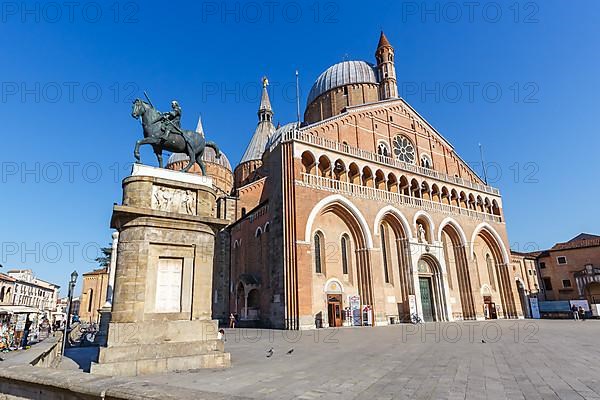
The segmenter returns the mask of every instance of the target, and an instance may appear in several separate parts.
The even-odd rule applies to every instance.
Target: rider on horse
[[[163,113],[154,123],[163,121],[161,128],[162,134],[159,138],[163,141],[167,139],[169,135],[172,131],[178,134],[181,134],[181,108],[176,100],[173,100],[171,103],[172,110],[168,112]]]

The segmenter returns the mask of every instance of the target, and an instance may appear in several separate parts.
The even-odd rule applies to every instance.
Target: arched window
[[[421,160],[421,166],[424,168],[431,169],[433,166],[431,159],[428,154],[423,154],[421,157],[420,162]]]
[[[388,258],[386,246],[386,240],[385,229],[383,225],[381,225],[380,228],[381,244],[383,260],[383,267],[384,273],[385,283],[389,283],[390,281],[389,277],[388,264]]]
[[[92,312],[93,294],[93,289],[91,289],[89,290],[88,305],[88,312]]]
[[[341,239],[341,248],[342,266],[343,274],[346,275],[350,272],[347,271],[349,270],[348,265],[349,265],[348,260],[348,239],[346,235],[343,235]]]
[[[5,287],[1,287],[3,288],[0,291],[0,302],[3,302],[4,301],[5,293]]]
[[[493,263],[494,265],[492,258],[489,253],[487,254],[486,255],[486,261],[488,272],[491,287],[495,290],[496,290],[495,279],[493,268]]]
[[[265,233],[270,231],[270,224],[268,221],[265,225],[264,231]]]
[[[258,227],[255,233],[255,237],[258,238],[262,235],[262,229],[259,227]]]
[[[381,141],[378,145],[377,150],[378,155],[389,157],[390,155],[390,151],[388,146],[386,142]]]
[[[322,236],[319,232],[314,235],[314,246],[315,268],[315,272],[318,273],[322,273],[323,269],[323,259],[322,255],[323,251],[323,245]]]

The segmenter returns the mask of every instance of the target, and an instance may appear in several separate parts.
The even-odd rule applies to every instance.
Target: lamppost
[[[75,287],[78,275],[76,271],[73,271],[71,274],[69,283],[68,292],[68,302],[66,319],[65,330],[64,328],[63,338],[62,355],[64,355],[66,348],[68,333],[70,325],[70,316],[72,309],[72,302],[73,294]]]

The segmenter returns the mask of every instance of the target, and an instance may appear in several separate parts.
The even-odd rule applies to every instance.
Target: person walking
[[[29,317],[29,314],[28,314],[25,322],[23,335],[21,343],[21,347],[22,349],[26,349],[28,342],[28,337],[30,333],[32,322]]]
[[[574,320],[579,320],[579,314],[577,306],[574,303],[571,308],[571,310],[573,317]]]
[[[578,312],[579,314],[579,318],[583,321],[585,321],[585,311],[582,306],[579,306]]]
[[[236,319],[233,313],[230,313],[229,322],[229,328],[235,328],[235,325]]]

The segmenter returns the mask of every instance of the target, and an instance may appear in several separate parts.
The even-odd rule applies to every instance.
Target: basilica
[[[521,297],[511,262],[502,201],[498,188],[487,186],[457,153],[450,143],[398,94],[393,47],[382,31],[372,61],[344,61],[327,68],[312,85],[302,121],[275,127],[266,79],[258,109],[258,122],[240,163],[233,169],[225,155],[218,159],[210,148],[203,157],[219,197],[214,215],[226,221],[226,227],[217,234],[213,275],[212,316],[225,322],[234,313],[240,325],[289,329],[349,326],[382,326],[418,318],[424,321],[446,321],[524,317]],[[178,170],[187,160],[186,155],[172,154],[167,167]]]

